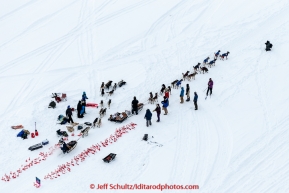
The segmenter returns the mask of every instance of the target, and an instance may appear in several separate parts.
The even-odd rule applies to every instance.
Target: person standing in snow
[[[198,96],[196,92],[194,92],[194,102],[195,110],[198,110],[197,99],[198,101]]]
[[[150,125],[152,125],[151,120],[152,114],[148,108],[147,110],[144,118],[146,119],[146,123],[147,127]]]
[[[134,97],[134,98],[132,102],[132,113],[133,115],[135,111],[137,116],[138,114],[138,105],[139,101],[137,100],[135,96]]]
[[[81,103],[82,108],[81,109],[81,113],[80,114],[82,115],[87,113],[85,111],[86,103],[82,98]]]
[[[186,100],[187,102],[190,101],[190,88],[188,83],[186,86],[186,93],[187,99]]]
[[[168,98],[169,98],[169,89],[167,89],[169,88],[165,89],[165,97]]]
[[[267,51],[271,51],[271,49],[273,45],[267,40],[266,44],[265,42],[266,48],[265,50]]]
[[[208,87],[206,95],[208,96],[208,92],[210,91],[210,96],[212,94],[213,84],[213,82],[211,78],[210,78],[208,83]]]
[[[78,115],[77,113],[78,118],[83,118],[83,115],[80,114],[82,108],[81,101],[79,101],[77,105],[77,109]]]
[[[179,103],[183,103],[185,101],[183,100],[184,94],[184,89],[185,88],[181,87],[180,98],[181,102]]]
[[[164,95],[164,99],[161,103],[163,104],[163,109],[165,112],[164,116],[165,115],[169,114],[168,113],[167,107],[169,106],[169,102],[168,97],[167,99]]]
[[[83,100],[82,104],[83,103],[82,105],[84,106],[84,114],[86,114],[85,109],[86,103],[86,99],[88,99],[86,95],[86,92],[83,92],[82,97],[82,102]]]
[[[72,111],[70,107],[71,106],[68,106],[66,111],[66,115],[68,118],[68,123],[71,123],[69,122],[74,123],[72,117],[71,118],[72,114]]]
[[[159,105],[160,104],[156,104],[156,107],[154,111],[152,112],[156,111],[158,120],[155,122],[160,122],[160,119],[161,109]]]

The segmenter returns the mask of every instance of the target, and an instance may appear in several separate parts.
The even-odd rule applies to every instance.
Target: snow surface
[[[0,171],[2,176],[18,169],[29,158],[34,158],[58,142],[55,132],[58,129],[66,130],[65,126],[55,125],[58,114],[64,114],[68,105],[75,107],[83,91],[87,91],[88,102],[112,101],[111,107],[104,118],[102,127],[90,131],[88,137],[79,140],[76,148],[70,153],[63,156],[58,149],[44,161],[22,173],[16,178],[8,182],[0,181],[0,192],[93,192],[88,185],[105,183],[114,184],[162,184],[199,185],[199,190],[163,190],[166,192],[289,192],[288,132],[289,116],[288,67],[289,19],[288,15],[289,1],[285,0],[266,1],[258,0],[196,0],[192,1],[170,0],[94,0],[49,0],[22,0],[6,1],[2,0],[0,8],[0,80],[1,100]],[[146,104],[150,92],[158,92],[162,84],[169,85],[173,80],[182,78],[181,73],[188,70],[192,71],[194,65],[213,55],[219,49],[223,52],[230,51],[228,60],[216,62],[216,66],[210,69],[208,74],[198,74],[195,80],[183,84],[190,84],[192,97],[194,90],[199,94],[199,110],[195,112],[192,101],[179,104],[179,90],[172,90],[168,116],[161,115],[161,123],[156,123],[156,113],[153,114],[152,127],[146,127],[143,117],[147,108],[153,110],[156,105]],[[71,167],[71,171],[53,180],[45,180],[44,176],[71,159],[90,146],[104,140],[118,128],[131,122],[137,123],[136,129],[126,134],[116,142],[88,157],[78,166]],[[107,121],[108,115],[128,109],[134,95],[141,102],[146,103],[144,110],[119,125]],[[117,82],[122,79],[128,84],[116,90],[113,96],[101,97],[99,91],[100,84],[109,80]],[[23,124],[29,131],[34,132],[34,121],[41,136],[24,140],[15,137],[19,131],[10,129],[11,125]],[[59,103],[56,109],[47,108],[52,92],[68,93],[68,101]],[[75,122],[93,121],[98,115],[99,109],[87,108],[87,114],[84,119],[78,119],[74,113],[73,118]],[[27,148],[45,139],[49,139],[50,144],[41,149],[30,152]],[[209,78],[214,80],[213,96],[205,100],[205,90]],[[116,159],[108,164],[101,160],[110,153],[117,153]],[[148,144],[141,140],[145,133],[149,134],[149,140],[164,145]],[[266,52],[264,43],[268,40],[274,44],[271,52]],[[102,190],[106,192],[145,192],[140,190]],[[33,186],[36,176],[41,179],[42,186],[38,189]],[[68,139],[79,139],[75,136]]]

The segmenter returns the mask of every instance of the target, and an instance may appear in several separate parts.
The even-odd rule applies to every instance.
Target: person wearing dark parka
[[[161,109],[158,103],[156,106],[156,109],[152,112],[156,111],[158,120],[155,122],[160,122],[160,119]]]
[[[147,127],[150,125],[152,125],[151,120],[152,114],[150,110],[148,109],[147,108],[146,113],[144,118],[146,119],[146,123]]]
[[[134,98],[132,102],[132,113],[133,115],[135,111],[136,115],[138,115],[138,105],[139,101],[137,100],[135,96],[134,97]]]
[[[69,122],[74,123],[72,117],[71,118],[72,114],[72,111],[70,107],[71,106],[68,106],[66,111],[66,115],[68,118],[68,123],[71,123]]]
[[[194,100],[195,110],[198,110],[197,99],[198,101],[198,96],[196,92],[194,92]]]

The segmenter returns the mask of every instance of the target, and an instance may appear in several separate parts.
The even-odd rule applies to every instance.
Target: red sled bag
[[[86,107],[93,107],[96,108],[94,107],[98,108],[98,104],[94,103],[86,103]]]

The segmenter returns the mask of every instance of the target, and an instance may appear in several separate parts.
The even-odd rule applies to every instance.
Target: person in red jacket
[[[169,90],[167,88],[165,91],[165,97],[168,98],[169,98]]]

